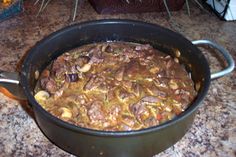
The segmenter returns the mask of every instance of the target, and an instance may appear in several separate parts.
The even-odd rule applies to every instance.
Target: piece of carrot
[[[163,117],[161,114],[157,114],[156,118],[158,118],[156,119],[160,121]]]

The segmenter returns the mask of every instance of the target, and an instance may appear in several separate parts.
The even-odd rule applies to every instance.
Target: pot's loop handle
[[[0,83],[6,83],[19,84],[19,74],[16,72],[9,72],[1,71],[0,69]]]
[[[197,41],[193,41],[191,42],[195,45],[207,45],[212,47],[216,49],[222,54],[228,65],[224,70],[217,72],[211,74],[211,78],[212,80],[215,79],[222,77],[232,72],[235,66],[234,60],[233,59],[229,52],[224,48],[216,43],[209,40],[195,40]]]
[[[27,98],[25,96],[23,89],[20,84],[20,80],[19,73],[17,72],[11,72],[1,71],[0,69],[0,87],[2,87],[7,90],[7,91],[11,93],[11,97],[13,97],[20,100],[26,100]],[[7,95],[9,95],[8,93]]]

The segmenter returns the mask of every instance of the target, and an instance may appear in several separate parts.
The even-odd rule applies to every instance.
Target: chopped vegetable
[[[157,118],[158,121],[161,121],[163,117],[161,114],[157,114],[156,118]]]

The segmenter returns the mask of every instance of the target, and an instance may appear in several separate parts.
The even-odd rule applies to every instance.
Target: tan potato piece
[[[37,92],[34,97],[36,97],[34,98],[38,101],[43,101],[49,98],[50,96],[48,92],[43,90],[42,90],[38,92]]]

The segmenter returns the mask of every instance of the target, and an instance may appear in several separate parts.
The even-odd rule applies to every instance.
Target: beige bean
[[[179,59],[178,58],[174,58],[174,61],[177,63],[179,63]]]
[[[77,68],[79,71],[85,73],[83,72],[88,72],[91,68],[91,64],[85,64],[84,66],[80,68],[81,67]]]
[[[177,51],[176,49],[175,54],[178,59],[181,55],[181,52],[178,50]]]
[[[39,76],[39,71],[37,69],[35,72],[35,79],[38,80]]]

